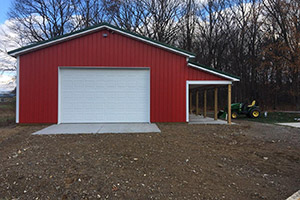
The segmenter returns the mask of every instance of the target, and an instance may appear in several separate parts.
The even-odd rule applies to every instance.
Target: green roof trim
[[[240,77],[235,75],[233,75],[229,73],[224,72],[220,70],[215,69],[201,64],[191,61],[188,61],[188,64],[191,64],[201,68],[207,69],[206,70],[215,72],[221,75],[227,76],[228,77],[235,81],[240,81]]]
[[[96,31],[102,28],[114,29],[122,34],[127,34],[138,39],[140,39],[146,42],[152,43],[153,45],[157,45],[161,47],[169,49],[172,51],[183,54],[190,57],[195,57],[195,54],[179,48],[163,43],[149,38],[136,33],[131,32],[112,25],[107,23],[103,23],[83,29],[52,38],[48,40],[43,41],[34,43],[14,50],[8,52],[9,55],[15,56],[19,55],[42,48],[46,47],[48,45],[53,45],[57,43],[65,41],[64,39],[68,39],[68,37],[72,37],[69,39],[73,39],[72,35],[73,37],[77,36],[80,37],[82,33],[83,34],[88,34],[91,32]]]

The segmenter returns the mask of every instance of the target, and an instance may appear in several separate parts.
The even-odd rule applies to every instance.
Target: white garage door
[[[77,69],[71,68],[61,68],[59,75],[59,103],[59,123],[86,123],[109,122],[149,122],[150,120],[149,110],[150,106],[150,77],[149,70],[144,68],[138,69],[122,69],[118,68],[114,69],[100,68]]]

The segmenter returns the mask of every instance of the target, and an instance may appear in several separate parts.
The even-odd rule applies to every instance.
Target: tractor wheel
[[[258,118],[260,115],[260,111],[257,109],[253,109],[252,111],[251,109],[250,116],[252,118]]]
[[[238,115],[237,112],[232,112],[231,117],[233,118],[231,119],[236,119]]]

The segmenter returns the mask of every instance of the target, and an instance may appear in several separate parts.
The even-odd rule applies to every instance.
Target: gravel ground
[[[34,136],[30,134],[46,126],[20,126],[12,125],[0,128],[0,199],[126,199],[273,199],[285,199],[300,189],[300,129],[242,121],[237,125],[230,126],[224,125],[189,125],[182,123],[169,123],[157,124],[163,133],[125,134],[69,135]]]

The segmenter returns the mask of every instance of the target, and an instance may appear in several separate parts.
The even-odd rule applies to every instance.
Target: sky
[[[8,19],[7,13],[11,4],[12,0],[1,0],[0,3],[1,4],[0,9],[0,24],[3,24],[5,21],[6,20]]]
[[[11,90],[15,87],[15,82],[14,80],[15,72],[0,72],[0,93],[7,92]],[[13,0],[0,0],[0,28],[2,28],[3,27],[6,20],[8,20],[7,12],[9,11],[9,8]],[[1,37],[1,33],[0,35]]]

